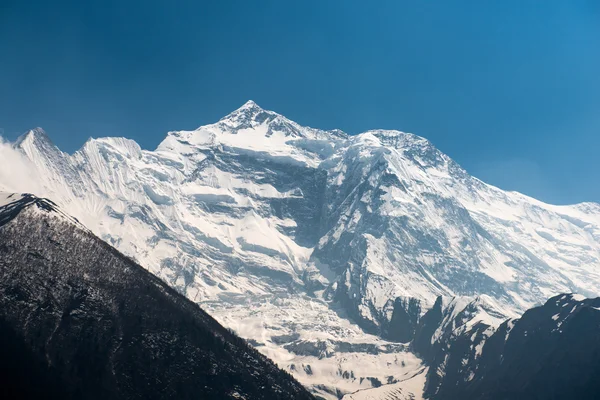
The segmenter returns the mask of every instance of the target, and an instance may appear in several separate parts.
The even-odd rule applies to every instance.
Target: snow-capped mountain
[[[26,133],[12,146],[23,155],[30,191],[54,200],[96,234],[119,249],[204,308],[320,394],[333,397],[384,383],[398,382],[422,370],[421,362],[404,343],[412,341],[425,311],[434,306],[437,297],[477,297],[497,318],[512,317],[558,293],[575,292],[590,296],[600,295],[600,205],[588,203],[571,206],[552,206],[515,192],[505,192],[473,177],[424,138],[403,132],[375,130],[354,136],[304,127],[251,101],[219,121],[192,131],[170,132],[155,151],[142,150],[135,142],[122,138],[91,139],[73,155],[61,152],[39,128]],[[14,184],[5,179],[0,186],[12,191]]]
[[[252,347],[219,324],[196,305],[83,227],[49,200],[29,195],[0,193],[0,335],[2,346],[0,353],[0,394],[7,399],[198,399],[313,399],[305,388]]]

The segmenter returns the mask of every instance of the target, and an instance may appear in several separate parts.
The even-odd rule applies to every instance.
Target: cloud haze
[[[18,151],[14,149],[10,143],[0,136],[0,191],[9,192],[26,192],[40,195],[44,193],[42,186],[38,181],[34,165],[22,154]]]

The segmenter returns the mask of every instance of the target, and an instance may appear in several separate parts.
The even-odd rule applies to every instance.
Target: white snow
[[[556,321],[560,316],[560,314],[558,313],[552,316],[552,320]]]
[[[4,192],[0,192],[0,207],[14,202],[22,198],[22,194],[10,193]]]
[[[586,299],[586,297],[580,294],[570,294],[571,298],[575,301],[579,301],[578,302],[582,301]]]

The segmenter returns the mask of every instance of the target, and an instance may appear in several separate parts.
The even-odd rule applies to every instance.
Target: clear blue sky
[[[305,125],[356,133],[373,128],[399,129],[424,136],[478,177],[506,189],[517,190],[555,204],[600,200],[600,0],[538,0],[286,1],[111,1],[42,1],[0,0],[0,126],[9,140],[31,127],[42,126],[63,150],[74,151],[90,136],[123,136],[135,139],[145,148],[153,149],[169,130],[188,129],[213,122],[250,99]]]

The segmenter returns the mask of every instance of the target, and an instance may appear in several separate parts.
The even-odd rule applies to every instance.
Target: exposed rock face
[[[403,298],[396,298],[393,308],[392,316],[389,323],[385,324],[384,327],[383,336],[390,340],[405,343],[410,342],[415,336],[415,332],[421,313],[420,303],[417,299],[411,298],[407,300]]]
[[[520,319],[508,319],[497,328],[480,321],[470,324],[464,312],[451,318],[454,322],[447,324],[441,336],[433,337],[433,345],[424,346],[429,332],[423,325],[423,336],[414,342],[415,347],[426,359],[429,365],[425,394],[428,398],[444,400],[465,399],[484,400],[533,399],[596,399],[600,390],[600,298],[588,299],[575,295],[559,295],[549,300],[542,306],[527,310]],[[433,307],[421,321],[427,320],[427,325],[439,316],[439,307]],[[471,304],[467,313],[475,310],[477,305]],[[447,317],[450,313],[441,312]]]
[[[0,194],[0,335],[2,346],[0,361],[0,390],[9,398],[109,399],[188,399],[196,398],[233,399],[308,399],[313,398],[299,383],[246,343],[219,324],[196,305],[84,228],[57,208],[53,202],[31,196]]]

